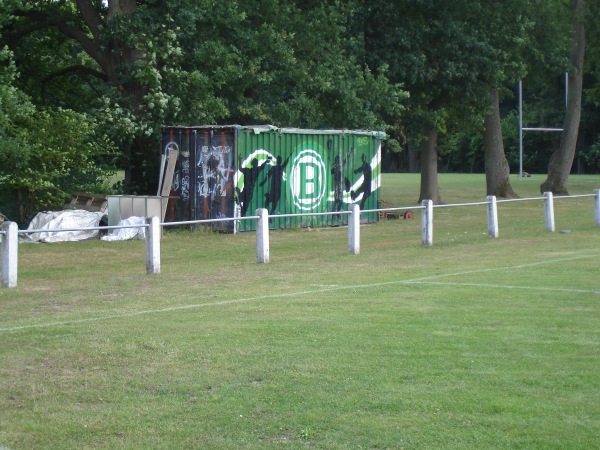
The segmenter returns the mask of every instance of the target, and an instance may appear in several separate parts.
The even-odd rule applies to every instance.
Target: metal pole
[[[595,189],[597,190],[594,190],[595,197],[594,198],[594,223],[596,227],[600,227],[600,189]]]
[[[17,287],[17,272],[19,245],[19,228],[15,222],[6,222],[1,226],[5,233],[2,239],[2,287]]]
[[[360,253],[360,208],[358,204],[352,204],[350,207],[351,214],[348,221],[348,253],[356,255]]]
[[[545,202],[545,227],[548,232],[554,232],[555,230],[554,214],[553,199],[553,192],[546,192],[542,195],[545,197],[544,204]]]
[[[155,216],[147,219],[149,226],[146,231],[146,273],[150,275],[160,273],[160,236],[161,232],[160,227],[160,221],[158,217]]]
[[[487,206],[488,231],[488,236],[491,238],[498,238],[499,234],[498,226],[497,207],[497,201],[496,196],[492,195],[487,196],[488,205]]]
[[[427,246],[431,246],[433,242],[433,204],[432,200],[423,200],[421,204],[424,208],[422,214],[421,222],[422,240],[422,244]]]
[[[5,233],[2,237],[2,286],[4,287],[13,288],[17,286],[18,254],[18,225],[14,222],[7,222],[1,226]]]
[[[257,263],[269,263],[269,217],[268,210],[263,208],[256,209],[256,214],[258,217],[256,227],[256,241]]]
[[[518,86],[518,91],[519,113],[519,178],[523,178],[523,133],[522,110],[522,81],[523,80],[519,79]]]

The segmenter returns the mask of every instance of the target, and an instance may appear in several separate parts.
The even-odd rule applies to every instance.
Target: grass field
[[[143,241],[24,244],[19,247],[19,287],[0,291],[0,449],[165,448],[255,449],[272,448],[592,449],[600,446],[600,228],[594,227],[592,198],[555,199],[556,233],[545,232],[542,200],[499,205],[499,239],[488,239],[485,206],[434,209],[433,247],[420,244],[420,213],[415,210],[415,220],[391,220],[361,227],[361,254],[348,255],[346,228],[285,230],[271,233],[270,264],[256,264],[254,232],[235,235],[170,230],[163,236],[161,275],[146,276]],[[485,199],[483,175],[440,175],[441,196],[450,204]],[[410,206],[418,199],[418,175],[384,175],[382,198],[387,206]],[[600,176],[579,176],[570,178],[571,194],[589,194],[600,187]],[[513,180],[513,187],[523,197],[537,197],[542,177]]]

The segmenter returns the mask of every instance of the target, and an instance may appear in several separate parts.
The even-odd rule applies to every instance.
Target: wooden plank
[[[161,191],[161,198],[169,198],[172,185],[175,168],[179,153],[179,150],[172,149],[169,154],[168,159],[166,172]],[[162,205],[162,213],[161,222],[164,222],[168,201],[163,200]]]
[[[160,196],[161,195],[161,191],[163,183],[166,159],[166,155],[162,154],[164,155],[161,155],[161,161],[159,177],[159,183],[156,196]]]
[[[89,211],[96,211],[105,212],[107,205],[107,198],[105,195],[74,192],[72,195],[70,203],[65,205],[65,208],[70,209],[81,209]]]

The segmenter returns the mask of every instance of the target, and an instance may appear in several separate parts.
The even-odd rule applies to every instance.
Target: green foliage
[[[15,86],[18,75],[11,51],[6,47],[0,49],[0,137],[4,139],[10,139],[15,127],[33,113],[34,109],[27,96]]]
[[[346,4],[279,2],[272,1],[224,2],[179,0],[171,2],[150,2],[137,4],[131,13],[108,16],[99,3],[95,10],[104,20],[104,24],[91,43],[76,35],[72,46],[58,45],[54,66],[39,63],[49,73],[61,73],[61,66],[76,64],[105,73],[108,83],[85,78],[96,97],[76,96],[89,104],[84,110],[96,117],[106,133],[119,143],[124,156],[122,160],[126,170],[153,174],[157,152],[151,147],[156,145],[160,124],[193,125],[215,123],[273,123],[277,125],[328,128],[384,128],[399,116],[406,93],[396,84],[390,83],[382,70],[375,75],[365,66],[356,50],[360,47],[361,37],[348,29],[357,12],[360,1]],[[90,30],[68,5],[60,2],[52,4],[35,4],[32,8],[62,17],[72,26],[89,34]],[[129,178],[129,190],[147,190],[152,186],[152,179]],[[114,60],[115,76],[111,77],[106,67],[98,67],[96,52]],[[52,77],[46,90],[58,93],[68,79],[63,72],[59,77]],[[19,42],[23,49],[48,42],[36,35]],[[72,97],[63,96],[58,104],[78,106]],[[61,40],[50,34],[51,43],[63,44]],[[15,27],[27,25],[24,19],[16,22]],[[115,48],[111,53],[106,54],[105,48]]]
[[[593,173],[600,171],[600,164],[598,155],[600,127],[600,3],[589,0],[586,25],[586,44],[584,90],[583,114],[581,120],[578,154],[587,165],[586,170]]]
[[[25,96],[12,86],[2,83],[0,87],[0,101],[5,104],[4,94],[8,93],[21,100],[21,105],[12,105],[13,110],[17,107],[17,113],[8,119],[2,115],[0,147],[0,188],[5,195],[12,196],[17,200],[17,211],[9,211],[23,226],[25,220],[33,213],[43,209],[60,208],[69,197],[70,192],[78,190],[97,191],[104,177],[111,174],[114,155],[114,147],[107,138],[98,135],[95,121],[73,111],[60,109],[34,108],[27,100]]]
[[[521,48],[518,56],[526,63],[526,72],[519,75],[530,84],[542,86],[546,84],[548,79],[548,74],[559,75],[569,69],[569,54],[572,34],[571,25],[571,2],[567,0],[537,0],[530,2],[523,2],[528,7],[523,10],[530,27],[525,37],[525,46]]]
[[[0,50],[0,157],[2,162],[0,166],[0,212],[15,221],[17,204],[12,192],[8,191],[5,186],[11,173],[8,163],[16,149],[23,147],[23,141],[20,135],[20,128],[27,123],[35,112],[35,108],[29,101],[26,95],[15,86],[17,75],[16,67],[12,58],[12,53],[5,47]]]
[[[526,122],[557,126],[562,121],[561,88],[556,81],[567,67],[570,32],[569,1],[563,0],[451,1],[418,0],[328,1],[257,0],[217,2],[213,0],[124,1],[134,6],[131,13],[107,15],[112,1],[30,1],[6,0],[0,4],[0,48],[7,44],[15,56],[10,83],[1,82],[20,94],[5,94],[0,115],[16,126],[19,115],[29,114],[21,97],[25,93],[31,106],[78,111],[95,120],[99,140],[105,135],[118,144],[128,190],[140,193],[156,191],[159,125],[239,124],[272,123],[276,125],[315,128],[365,128],[385,130],[404,145],[409,138],[414,145],[421,137],[423,125],[434,126],[441,132],[440,151],[447,168],[480,169],[482,118],[489,109],[489,88],[510,88],[514,97],[504,97],[504,116],[516,106],[515,87],[519,78],[525,79]],[[598,133],[598,19],[598,2],[590,2],[590,34],[581,146],[580,153],[592,148]],[[543,171],[552,141],[527,135],[527,149],[536,155],[535,167]],[[95,31],[80,11],[88,3],[102,23]],[[103,67],[97,54],[112,62]],[[20,109],[20,114],[9,113],[9,108]],[[400,150],[391,144],[388,151]]]
[[[338,3],[318,2],[307,3],[263,1],[227,2],[191,8],[186,1],[169,3],[164,7],[178,25],[177,39],[183,51],[181,70],[191,76],[181,76],[199,83],[186,92],[186,103],[198,101],[199,107],[183,108],[177,117],[185,124],[195,124],[213,121],[245,124],[272,123],[276,125],[318,128],[384,128],[389,117],[397,118],[406,93],[388,81],[386,75],[373,75],[361,62],[361,54],[355,50],[360,47],[360,35],[350,28],[357,13],[357,2]],[[213,106],[201,99],[201,92],[214,94]]]
[[[388,77],[394,82],[402,83],[410,93],[406,109],[393,134],[399,139],[407,139],[416,145],[423,137],[423,128],[433,127],[441,133],[438,149],[442,170],[483,171],[483,143],[480,135],[483,130],[483,117],[488,113],[490,105],[489,93],[492,89],[513,91],[513,96],[503,96],[505,114],[515,108],[516,98],[514,92],[518,79],[526,76],[526,119],[533,127],[536,122],[548,126],[561,127],[565,107],[559,103],[563,96],[555,92],[557,76],[561,76],[568,58],[570,31],[570,11],[568,2],[561,0],[523,2],[519,0],[442,2],[429,0],[394,2],[377,0],[366,5],[365,33],[368,63],[375,69],[383,64],[389,65]],[[525,136],[530,170],[544,171],[557,135],[530,135]],[[517,133],[513,127],[503,135],[511,144],[505,147],[514,168],[519,160],[512,158],[518,150]]]
[[[600,170],[600,138],[588,148],[580,152],[580,157],[586,162],[588,170],[594,173],[598,173]]]
[[[392,80],[405,84],[411,93],[407,127],[413,130],[411,134],[419,133],[424,122],[441,130],[445,130],[448,113],[447,109],[459,101],[466,101],[469,92],[466,88],[472,76],[472,69],[468,64],[468,58],[472,58],[480,44],[474,36],[467,34],[465,27],[469,25],[462,17],[464,5],[458,3],[420,2],[417,6],[406,2],[400,4],[384,1],[370,3],[366,21],[367,57],[372,67],[376,69],[384,65],[389,66],[389,73]]]
[[[387,139],[387,140],[383,142],[383,146],[385,147],[386,151],[393,153],[400,153],[404,152],[399,142],[395,139]]]

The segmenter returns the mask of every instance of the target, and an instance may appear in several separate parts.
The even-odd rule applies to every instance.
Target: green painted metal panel
[[[346,214],[317,216],[285,217],[276,217],[280,215],[347,211],[350,204],[359,203],[362,210],[376,209],[378,205],[381,169],[381,133],[371,132],[328,130],[277,129],[273,127],[246,127],[239,130],[237,150],[237,167],[235,183],[242,216],[254,215],[257,208],[267,208],[272,216],[270,228],[347,225]],[[361,215],[362,222],[375,222],[378,218],[378,213],[365,213]],[[254,229],[254,223],[250,221],[241,221],[240,230]]]

